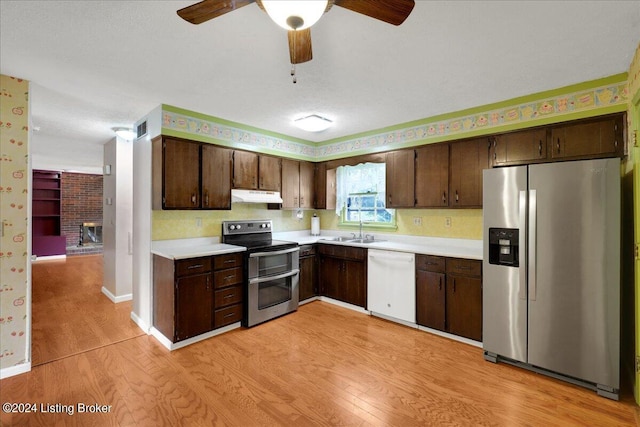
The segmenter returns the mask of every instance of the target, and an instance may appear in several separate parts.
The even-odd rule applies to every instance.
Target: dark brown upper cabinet
[[[483,170],[488,168],[488,138],[480,138],[458,142],[450,143],[450,168],[449,191],[449,207],[479,208],[482,207],[482,178]]]
[[[386,208],[402,208],[413,207],[415,202],[414,187],[415,171],[414,173],[415,161],[415,155],[414,150],[400,150],[386,153]]]
[[[546,129],[534,129],[532,130],[520,131],[496,136],[491,138],[490,156],[492,166],[501,166],[525,164],[545,161],[547,157],[547,133]]]
[[[615,157],[623,155],[624,148],[623,130],[624,126],[623,115],[620,115],[603,119],[591,120],[574,124],[554,127],[551,130],[550,158],[562,160],[601,157]]]
[[[247,189],[271,191],[281,191],[281,171],[280,167],[281,159],[277,157],[262,155],[252,152],[235,150],[233,156],[233,188],[240,189]]]
[[[422,208],[445,208],[449,206],[449,200],[448,196],[449,188],[449,144],[431,144],[416,149],[415,166],[415,207]]]
[[[281,195],[283,199],[282,208],[313,208],[314,204],[314,165],[309,162],[286,159],[282,159],[281,167],[282,173],[282,193]]]
[[[152,165],[153,209],[231,209],[230,185],[231,181],[231,150],[207,144],[193,142],[167,137],[153,139],[152,146]]]

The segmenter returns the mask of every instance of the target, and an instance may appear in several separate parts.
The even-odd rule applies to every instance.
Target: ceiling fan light
[[[321,132],[327,129],[332,126],[333,122],[328,119],[315,114],[311,115],[294,120],[295,126],[303,130],[310,132]]]
[[[287,30],[302,30],[310,27],[318,21],[326,9],[328,0],[304,0],[300,1],[296,0],[262,0],[262,4],[269,17],[278,25]],[[299,24],[300,19],[288,19],[292,17],[300,18],[303,24]],[[294,28],[293,25],[299,25]]]

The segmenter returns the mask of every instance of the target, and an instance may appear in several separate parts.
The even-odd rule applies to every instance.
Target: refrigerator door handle
[[[537,217],[537,197],[536,190],[529,190],[529,213],[528,236],[528,272],[529,298],[532,302],[536,300],[536,242],[537,231],[536,227]]]
[[[527,205],[527,191],[519,191],[519,225],[520,223],[519,238],[521,243],[519,249],[520,253],[518,258],[524,261],[526,252],[525,246],[526,238],[526,227]],[[527,275],[526,263],[521,263],[519,267],[519,284],[518,295],[519,299],[524,300],[527,298],[526,291],[526,273]]]

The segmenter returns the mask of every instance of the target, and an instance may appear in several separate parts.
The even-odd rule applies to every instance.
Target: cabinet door
[[[344,300],[341,283],[345,280],[344,275],[343,261],[337,258],[322,256],[320,259],[320,277],[321,293],[328,297],[340,300]]]
[[[206,209],[231,209],[232,150],[208,144],[202,144],[202,207]]]
[[[285,208],[296,208],[300,207],[300,165],[298,161],[287,159],[282,159],[282,189],[281,196],[283,200],[282,207]]]
[[[445,274],[426,271],[424,270],[416,270],[416,322],[420,325],[444,331],[445,329]]]
[[[314,166],[312,162],[301,161],[299,164],[299,179],[300,208],[305,208],[309,209],[314,207]]]
[[[314,196],[314,208],[319,209],[327,209],[327,175],[326,162],[322,162],[320,163],[315,163],[314,168],[314,185],[315,189]]]
[[[200,208],[200,193],[199,176],[200,154],[200,144],[174,140],[168,138],[163,141],[163,208],[174,209],[178,208],[183,209]]]
[[[366,266],[364,262],[359,261],[345,260],[343,263],[343,276],[340,285],[342,288],[342,301],[361,307],[366,308]]]
[[[281,191],[281,159],[276,157],[259,155],[259,189],[267,191]]]
[[[309,256],[299,258],[299,267],[300,271],[299,278],[299,297],[300,301],[310,298],[317,295],[317,265],[315,256]]]
[[[589,158],[613,156],[620,155],[622,151],[623,136],[622,135],[622,121],[620,117],[605,120],[595,121],[553,128],[551,132],[551,157],[555,159],[576,158]]]
[[[241,151],[233,151],[233,188],[242,189],[258,189],[258,156],[256,153]]]
[[[212,305],[213,299],[210,273],[201,275],[187,276],[177,279],[175,292],[176,296],[175,339],[177,341],[183,340],[212,330]]]
[[[450,194],[449,207],[482,207],[482,170],[488,168],[488,139],[481,138],[451,144],[450,159]]]
[[[415,207],[448,207],[449,203],[449,144],[432,144],[416,149],[415,170]]]
[[[414,150],[401,150],[397,151],[386,153],[386,208],[393,208],[413,207],[415,202],[414,187],[414,178],[415,154]]]
[[[447,331],[451,333],[478,341],[482,341],[482,283],[481,279],[454,275],[447,275],[446,282],[446,319]]]
[[[525,131],[517,132],[495,136],[491,143],[490,156],[493,166],[525,164],[545,160],[547,157],[547,133],[545,128]]]

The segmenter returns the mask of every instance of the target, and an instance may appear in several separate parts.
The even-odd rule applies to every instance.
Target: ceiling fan
[[[312,59],[311,37],[310,28],[322,15],[330,10],[333,5],[339,6],[347,9],[396,26],[402,24],[411,12],[414,6],[414,0],[330,0],[321,2],[301,1],[236,0],[205,0],[177,11],[180,17],[193,24],[199,24],[220,16],[255,2],[262,9],[277,23],[288,30],[288,35],[290,58],[292,65],[306,62]],[[320,4],[320,9],[315,17],[309,18],[305,21],[302,12],[286,11],[282,17],[282,22],[278,22],[274,8],[278,5],[287,7],[297,3],[306,6],[312,3]]]

